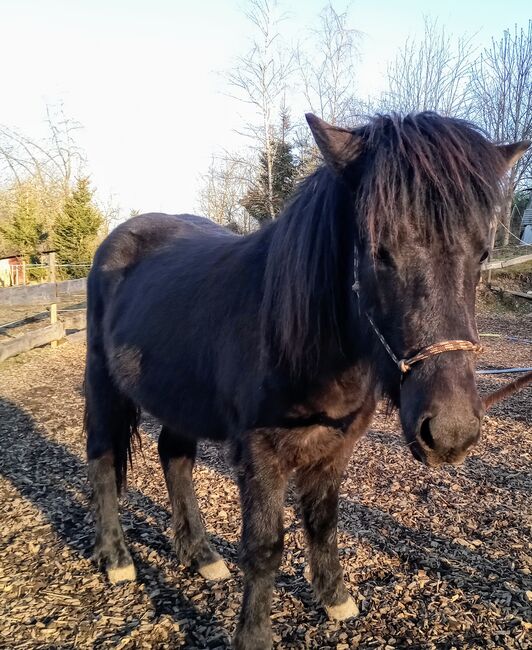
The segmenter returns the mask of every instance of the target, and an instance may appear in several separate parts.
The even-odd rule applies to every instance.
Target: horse
[[[378,115],[353,129],[339,128],[309,113],[307,121],[323,160],[314,173],[302,181],[278,219],[243,237],[199,216],[148,214],[132,218],[113,230],[98,248],[88,279],[86,374],[85,378],[87,451],[96,533],[95,556],[112,582],[135,579],[135,568],[119,521],[118,500],[138,432],[141,408],[156,417],[162,426],[157,446],[172,508],[176,558],[211,581],[228,577],[226,564],[209,543],[191,481],[198,439],[229,442],[241,497],[242,521],[240,564],[243,571],[243,600],[233,646],[238,650],[265,650],[273,645],[270,615],[274,579],[283,551],[283,508],[288,479],[295,480],[308,547],[309,575],[316,598],[332,620],[357,616],[358,610],[345,585],[337,547],[338,491],[355,443],[367,429],[381,397],[398,410],[406,442],[415,459],[430,466],[461,462],[479,438],[484,408],[476,389],[474,353],[479,350],[475,316],[475,291],[489,246],[488,231],[503,196],[506,172],[526,150],[529,142],[495,145],[474,124],[429,112],[406,115]]]

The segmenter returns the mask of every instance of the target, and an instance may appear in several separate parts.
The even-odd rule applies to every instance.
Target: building
[[[26,284],[26,271],[24,259],[21,254],[15,251],[6,250],[0,253],[0,287],[6,287]]]
[[[532,190],[530,194],[530,199],[526,208],[523,214],[521,224],[521,233],[520,237],[524,244],[532,245]]]

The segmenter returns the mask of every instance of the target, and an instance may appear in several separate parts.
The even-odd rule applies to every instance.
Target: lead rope
[[[430,357],[450,351],[471,351],[478,355],[483,349],[480,344],[465,340],[448,340],[422,348],[418,353],[409,358],[399,359],[393,351],[369,314],[366,310],[364,313],[380,341],[390,357],[398,368],[402,375],[406,374],[410,370],[412,365]],[[360,302],[358,274],[358,258],[355,253],[354,260],[354,280],[352,288],[357,297],[359,313],[360,315]]]

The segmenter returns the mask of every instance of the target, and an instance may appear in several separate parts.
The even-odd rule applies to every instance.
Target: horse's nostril
[[[421,425],[419,434],[422,441],[431,449],[435,449],[435,444],[430,428],[430,418],[425,418]]]

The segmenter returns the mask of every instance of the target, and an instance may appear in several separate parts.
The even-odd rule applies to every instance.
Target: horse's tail
[[[140,446],[139,424],[141,410],[117,385],[110,373],[103,340],[103,320],[106,300],[111,292],[105,274],[95,266],[89,274],[87,286],[87,354],[84,386],[85,400],[84,427],[87,438],[87,453],[89,461],[97,459],[107,454],[112,456],[118,490],[125,486],[128,466],[132,464],[132,453],[135,446]]]

